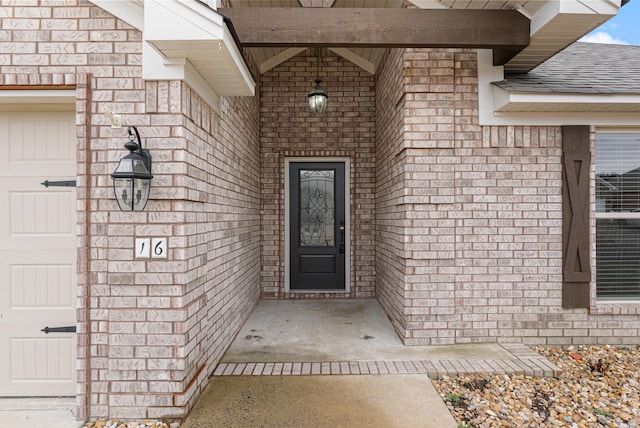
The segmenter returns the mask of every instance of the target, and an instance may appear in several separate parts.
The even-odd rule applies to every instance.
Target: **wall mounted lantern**
[[[119,206],[122,211],[142,211],[145,207],[149,197],[150,191],[150,182],[153,177],[151,173],[151,156],[149,150],[143,149],[140,137],[137,128],[129,125],[128,129],[129,139],[124,146],[130,153],[120,160],[118,167],[111,175],[113,179],[116,198]]]
[[[319,76],[319,70],[320,56],[318,50],[317,61],[317,77],[315,80],[316,85],[313,91],[308,94],[308,99],[310,107],[312,112],[316,114],[321,114],[326,110],[328,97],[326,91],[322,88],[321,84],[321,80]]]

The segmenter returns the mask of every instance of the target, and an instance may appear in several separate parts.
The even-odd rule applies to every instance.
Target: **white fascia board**
[[[545,93],[523,92],[510,92],[498,87],[494,87],[494,97],[496,110],[500,110],[505,106],[509,104],[523,104],[527,103],[544,104],[552,103],[563,104],[605,105],[608,104],[635,104],[640,105],[640,95],[636,94],[586,94],[564,93]]]
[[[553,126],[582,125],[602,127],[629,127],[640,122],[640,113],[616,113],[618,112],[594,113],[590,112],[564,113],[553,112],[547,113],[530,113],[514,112],[510,113],[496,114],[494,123],[489,124],[485,123],[484,126]]]
[[[231,32],[225,24],[224,27],[224,35],[223,42],[226,49],[234,63],[237,71],[241,76],[244,81],[245,85],[249,92],[249,94],[243,94],[245,95],[255,96],[255,88],[256,84],[241,52],[235,41]]]
[[[478,102],[479,124],[483,126],[556,126],[567,125],[630,126],[640,123],[640,113],[608,112],[503,112],[497,111],[513,100],[509,92],[496,87],[491,83],[505,79],[503,66],[492,66],[492,50],[478,50]],[[550,103],[557,102],[574,102],[578,100],[592,103],[613,102],[636,103],[640,102],[640,95],[626,95],[622,94],[604,95],[558,94],[557,98],[552,94],[521,94],[513,94],[514,98],[520,102],[530,102],[534,99],[538,102]]]
[[[143,31],[144,27],[144,9],[136,3],[129,0],[89,0],[89,2],[97,6],[130,25],[138,30]]]
[[[477,56],[478,84],[478,103],[479,125],[500,125],[495,116],[496,104],[492,82],[500,81],[504,80],[504,66],[493,66],[493,51],[485,49],[477,49]],[[500,99],[498,105],[504,105],[505,99]]]
[[[172,59],[168,59],[161,56],[150,44],[143,42],[143,53],[142,76],[143,80],[159,81],[174,80],[184,81],[202,97],[202,98],[220,114],[220,97],[198,72],[191,65],[186,58]]]

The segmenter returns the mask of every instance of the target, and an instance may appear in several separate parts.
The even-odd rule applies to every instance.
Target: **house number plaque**
[[[135,243],[135,258],[167,258],[167,238],[162,237],[160,238],[136,238]]]

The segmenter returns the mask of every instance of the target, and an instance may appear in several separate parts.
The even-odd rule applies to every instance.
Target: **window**
[[[633,134],[610,133],[597,135],[595,152],[596,220],[596,277],[597,299],[602,300],[615,301],[640,300],[640,133]]]

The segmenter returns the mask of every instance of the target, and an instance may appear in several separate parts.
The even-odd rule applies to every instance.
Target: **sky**
[[[617,15],[581,39],[580,41],[585,42],[613,44],[623,44],[640,46],[640,31],[637,29],[640,24],[640,0],[632,0],[627,4],[621,8]]]

